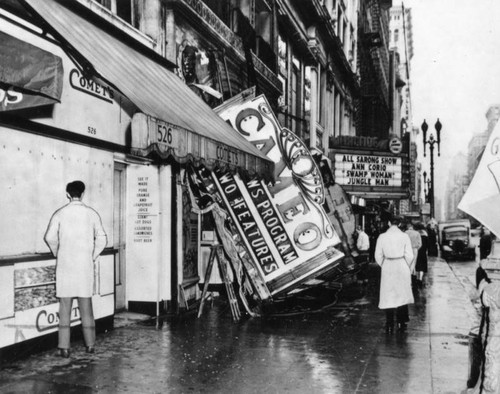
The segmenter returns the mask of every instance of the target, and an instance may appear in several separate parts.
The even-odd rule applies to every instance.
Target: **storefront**
[[[124,195],[114,195],[120,161],[125,157],[126,131],[130,126],[133,105],[113,87],[101,80],[85,78],[79,65],[72,61],[53,39],[41,36],[33,25],[21,23],[9,13],[2,10],[1,17],[0,45],[2,77],[0,95],[2,102],[0,110],[0,153],[1,215],[4,221],[1,231],[0,262],[0,358],[9,356],[9,348],[16,344],[29,344],[39,338],[58,331],[58,302],[55,296],[55,260],[43,239],[50,218],[53,212],[67,203],[65,188],[68,182],[79,179],[87,185],[84,201],[99,212],[108,236],[108,244],[95,266],[95,293],[93,297],[94,313],[99,330],[112,327],[116,300],[115,271],[120,269],[120,237],[113,226],[120,214],[116,204]],[[72,326],[80,324],[79,309],[75,305],[72,315]]]
[[[78,178],[88,186],[83,201],[100,213],[108,238],[108,244],[96,267],[96,291],[93,302],[98,326],[112,327],[114,311],[124,309],[143,311],[158,315],[168,309],[175,311],[179,304],[199,298],[199,282],[198,262],[200,231],[198,216],[192,212],[186,173],[188,162],[206,168],[272,177],[273,163],[257,149],[236,133],[175,75],[167,69],[169,62],[145,50],[135,50],[104,29],[93,24],[93,17],[82,8],[73,9],[54,1],[29,1],[33,14],[42,18],[25,23],[5,10],[1,10],[2,34],[11,38],[2,41],[2,55],[14,50],[13,60],[25,57],[27,63],[11,65],[12,72],[24,66],[27,75],[35,62],[32,53],[39,52],[41,61],[51,62],[39,68],[49,75],[41,88],[28,85],[13,72],[2,80],[2,113],[0,125],[2,179],[1,213],[8,226],[3,226],[0,254],[1,301],[0,306],[0,338],[1,357],[7,357],[11,347],[56,332],[58,305],[55,295],[55,260],[42,240],[51,214],[66,203],[65,185]],[[80,325],[79,310],[75,308],[73,325]],[[39,23],[51,34],[40,34]],[[26,99],[28,93],[35,98]]]

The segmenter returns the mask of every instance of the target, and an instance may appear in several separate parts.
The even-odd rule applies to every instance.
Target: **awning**
[[[147,117],[142,117],[133,124],[132,141],[143,145],[131,147],[134,152],[146,155],[156,150],[162,157],[173,156],[179,163],[192,159],[209,167],[226,167],[233,170],[238,168],[267,177],[273,176],[274,163],[224,121],[199,97],[172,72],[159,63],[120,40],[93,23],[87,18],[74,12],[69,6],[76,10],[77,5],[75,1],[37,0],[24,0],[55,30],[55,35],[87,60],[99,75],[97,76],[106,80],[115,86],[137,106]],[[151,122],[160,124],[161,130],[151,133]]]
[[[60,101],[63,83],[63,67],[61,58],[12,36],[0,31],[0,111],[6,111],[52,104]]]

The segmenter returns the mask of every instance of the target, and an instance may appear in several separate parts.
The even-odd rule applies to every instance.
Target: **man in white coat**
[[[375,260],[381,267],[381,275],[379,309],[386,309],[386,331],[392,334],[394,327],[394,315],[395,313],[399,331],[404,331],[409,320],[408,305],[414,302],[413,294],[411,286],[411,266],[413,259],[413,254],[411,242],[409,236],[400,230],[398,226],[401,224],[401,218],[397,217],[393,217],[390,222],[390,227],[386,232],[380,235],[377,241],[375,252]]]
[[[94,293],[94,263],[105,247],[107,242],[107,237],[102,225],[101,218],[95,210],[85,205],[81,200],[85,190],[85,184],[79,180],[67,184],[66,191],[69,203],[56,211],[50,221],[44,239],[57,260],[56,267],[56,295],[60,300],[58,343],[59,355],[67,358],[70,354],[70,317],[73,298],[77,298],[81,316],[83,334],[87,352],[93,353],[95,344],[95,324],[91,298]]]

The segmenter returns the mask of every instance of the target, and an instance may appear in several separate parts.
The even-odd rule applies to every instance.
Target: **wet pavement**
[[[75,342],[70,359],[55,358],[55,350],[38,354],[6,366],[0,371],[0,392],[5,393],[342,393],[388,394],[393,393],[458,393],[466,388],[468,365],[468,335],[476,314],[472,300],[474,294],[446,262],[435,258],[429,265],[430,269],[426,287],[417,294],[415,304],[410,307],[410,323],[407,333],[386,334],[384,330],[385,313],[377,308],[376,282],[343,294],[335,305],[318,313],[276,318],[254,318],[233,324],[229,308],[221,304],[206,308],[201,319],[191,316],[166,322],[158,330],[153,321],[129,314],[117,316],[117,329],[98,335],[96,354],[85,354],[82,342]],[[353,292],[360,292],[357,297],[352,297]]]

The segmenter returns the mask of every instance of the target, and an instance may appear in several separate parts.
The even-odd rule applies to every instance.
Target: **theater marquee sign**
[[[341,153],[334,155],[335,169],[335,179],[338,184],[349,186],[377,186],[402,187],[402,157]]]

